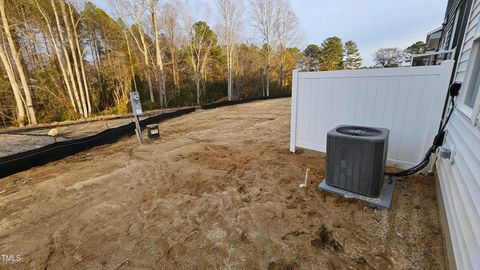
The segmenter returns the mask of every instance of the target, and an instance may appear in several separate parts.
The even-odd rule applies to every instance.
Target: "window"
[[[479,120],[480,110],[480,93],[479,95],[480,87],[480,35],[475,35],[472,50],[470,57],[466,75],[464,82],[464,87],[462,87],[462,104],[459,109],[463,114],[469,118],[474,126],[478,126],[480,124]]]
[[[465,95],[464,104],[473,109],[474,108],[476,99],[479,91],[480,85],[480,56],[477,52],[473,61],[472,72],[471,70],[470,80],[468,84],[468,87]],[[475,44],[477,45],[475,46],[478,52],[479,47],[479,44]]]
[[[457,46],[459,30],[460,24],[458,24],[458,22],[460,15],[460,8],[458,8],[455,15],[455,18],[452,30],[453,32],[450,37],[450,42],[448,50],[451,50]],[[462,10],[463,12],[463,7]]]

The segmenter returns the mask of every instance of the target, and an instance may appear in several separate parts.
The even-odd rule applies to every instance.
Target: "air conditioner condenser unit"
[[[384,170],[386,163],[388,144],[389,130],[384,128],[379,128],[341,125],[331,130],[327,135],[326,176],[325,183],[333,187],[369,197],[379,197],[384,183]]]

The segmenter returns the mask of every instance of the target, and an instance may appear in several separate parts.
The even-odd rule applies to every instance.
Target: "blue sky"
[[[417,40],[425,40],[426,33],[440,26],[443,21],[447,0],[291,0],[292,6],[298,17],[305,36],[305,44],[315,43],[319,44],[327,37],[336,35],[345,40],[352,40],[357,43],[364,60],[364,65],[372,65],[372,54],[380,47],[398,47],[404,49]]]
[[[352,40],[358,44],[362,56],[364,60],[363,65],[372,65],[372,55],[378,48],[387,47],[397,47],[403,49],[416,41],[425,39],[426,33],[441,25],[448,0],[290,0],[293,9],[299,19],[304,39],[301,43],[302,47],[312,43],[319,44],[326,38],[332,36],[338,36],[345,41]],[[215,0],[203,0],[210,7],[211,15],[208,21],[213,25],[215,21]],[[251,40],[249,32],[253,31],[250,26],[248,14],[246,14],[245,19],[246,36]],[[92,0],[96,5],[109,10],[105,0]],[[248,12],[248,0],[246,2],[246,12]]]

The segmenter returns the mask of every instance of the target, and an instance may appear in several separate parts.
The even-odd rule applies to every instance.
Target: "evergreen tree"
[[[311,44],[307,46],[307,48],[302,52],[305,57],[304,69],[308,71],[315,71],[319,69],[319,59],[321,52],[321,48],[315,44]]]
[[[357,45],[354,41],[347,41],[345,44],[345,49],[344,47],[345,53],[345,57],[344,68],[347,69],[356,69],[360,68],[362,61]]]
[[[427,46],[425,42],[421,41],[417,41],[406,49],[405,48],[404,54],[405,52],[406,62],[410,63],[412,55],[415,55],[424,54],[427,48]],[[423,65],[423,59],[421,58],[415,58],[413,64],[411,65],[415,66],[419,66]]]
[[[417,41],[406,49],[405,51],[410,54],[422,54],[426,52],[427,46],[425,42],[421,41]]]
[[[329,37],[322,43],[321,48],[320,60],[321,70],[325,71],[332,70],[336,70],[343,69],[343,44],[341,39],[337,37]]]

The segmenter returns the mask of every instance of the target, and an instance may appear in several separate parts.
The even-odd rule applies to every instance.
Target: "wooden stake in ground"
[[[139,144],[142,144],[143,142],[142,137],[142,133],[141,128],[139,123],[139,119],[137,115],[134,115],[134,119],[135,125],[136,127],[135,132],[137,136]]]
[[[299,188],[304,189],[302,188],[306,188],[308,180],[308,176],[310,169],[308,168],[307,167],[306,171],[304,183],[300,184],[299,187]]]

